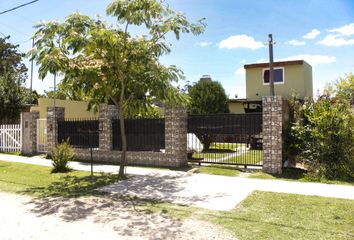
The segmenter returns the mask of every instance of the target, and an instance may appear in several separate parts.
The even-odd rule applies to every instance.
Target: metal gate
[[[189,161],[201,163],[226,164],[231,165],[258,166],[262,166],[263,162],[262,129],[262,113],[249,113],[247,114],[225,114],[203,115],[188,115],[188,122],[187,149]]]
[[[48,149],[47,140],[47,120],[45,119],[37,119],[37,152],[40,153],[47,153]]]
[[[0,152],[17,152],[21,151],[21,125],[19,124],[7,124],[5,125],[0,125]]]

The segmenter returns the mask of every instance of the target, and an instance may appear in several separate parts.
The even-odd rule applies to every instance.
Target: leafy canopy
[[[11,121],[19,118],[19,117],[27,96],[29,93],[21,86],[25,81],[27,77],[27,69],[21,59],[25,56],[18,51],[18,45],[11,44],[9,40],[10,36],[5,38],[0,38],[0,121]]]
[[[225,113],[229,112],[227,101],[227,96],[224,89],[220,83],[216,81],[212,81],[211,79],[201,79],[201,80],[191,87],[190,87],[188,91],[191,101],[189,108],[189,112],[193,114],[204,114]]]
[[[75,92],[81,91],[88,96],[93,105],[110,101],[117,105],[121,111],[127,114],[133,110],[145,108],[155,101],[160,101],[170,104],[174,104],[185,101],[184,97],[177,89],[173,87],[172,82],[177,81],[183,77],[182,72],[175,66],[164,66],[158,61],[162,55],[167,54],[171,51],[170,46],[166,41],[166,34],[172,32],[178,40],[181,33],[201,34],[205,28],[201,20],[196,24],[189,23],[183,14],[172,10],[163,2],[155,0],[137,0],[131,1],[125,0],[123,1],[113,1],[107,8],[107,14],[116,17],[118,23],[115,27],[99,18],[92,19],[79,13],[74,13],[68,16],[62,24],[56,21],[44,22],[36,25],[37,31],[34,36],[35,42],[35,48],[28,54],[33,54],[34,58],[39,65],[39,77],[43,79],[48,73],[55,74],[63,74],[63,85],[69,84]],[[133,36],[128,31],[132,24],[141,28],[145,35]]]

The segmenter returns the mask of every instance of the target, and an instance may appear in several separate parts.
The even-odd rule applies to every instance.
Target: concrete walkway
[[[216,210],[223,210],[227,211],[232,209],[240,202],[255,190],[299,194],[348,199],[354,200],[354,186],[334,185],[328,184],[295,182],[276,180],[250,179],[250,178],[218,176],[203,174],[194,174],[186,172],[148,168],[128,167],[126,173],[136,175],[126,180],[105,187],[101,190],[116,194],[137,196],[141,198],[154,199],[180,204],[189,205]],[[38,157],[33,157],[29,158],[0,154],[0,160],[29,163],[47,166],[51,165],[50,160],[45,159]],[[96,164],[93,171],[111,172],[118,172],[118,166]],[[90,171],[90,165],[86,163],[71,162],[70,165],[73,169]]]

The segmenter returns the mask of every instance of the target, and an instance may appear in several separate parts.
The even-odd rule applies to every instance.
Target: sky
[[[354,0],[211,0],[166,0],[172,9],[185,13],[188,19],[193,22],[204,17],[207,25],[204,33],[198,36],[190,35],[182,35],[178,42],[171,35],[168,39],[172,46],[172,51],[169,55],[162,57],[161,62],[167,65],[176,65],[183,71],[186,78],[190,83],[197,82],[202,75],[208,75],[222,84],[230,98],[245,97],[245,81],[244,64],[266,62],[268,58],[268,49],[266,45],[269,33],[273,34],[273,38],[276,43],[274,47],[274,60],[304,60],[312,65],[314,94],[323,90],[326,83],[334,81],[354,71]],[[56,20],[63,21],[66,16],[73,12],[78,11],[91,17],[99,14],[109,21],[115,24],[115,18],[105,17],[105,9],[110,0],[39,0],[39,1],[11,12],[0,15],[0,35],[11,36],[10,41],[19,45],[20,52],[27,53],[31,48],[31,37],[35,31],[33,26],[43,20]],[[43,80],[38,79],[38,66],[34,67],[33,89],[41,93],[53,89],[53,77],[49,76]],[[0,12],[24,3],[30,0],[0,0]],[[30,61],[24,60],[25,63],[30,70]],[[134,29],[132,34],[139,34],[139,30]],[[25,86],[30,84],[29,78]]]

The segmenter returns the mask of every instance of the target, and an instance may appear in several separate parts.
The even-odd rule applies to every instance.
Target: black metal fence
[[[224,114],[202,115],[188,115],[188,134],[187,138],[188,154],[190,161],[195,161],[205,163],[230,164],[233,165],[252,165],[257,166],[262,165],[263,160],[262,139],[262,113],[251,113],[247,114]]]
[[[125,119],[125,126],[127,142],[127,151],[155,151],[157,152],[165,148],[165,119]],[[120,120],[116,119],[112,121],[113,135],[113,150],[121,150],[122,148],[120,129],[119,121]]]
[[[76,148],[99,148],[99,121],[96,119],[68,119],[64,121],[58,121],[58,143],[67,140],[69,140],[70,145]]]

